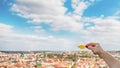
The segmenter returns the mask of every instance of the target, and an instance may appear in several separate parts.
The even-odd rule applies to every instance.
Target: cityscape
[[[106,63],[105,63],[103,59],[100,58],[96,55],[92,54],[92,52],[86,51],[64,51],[66,52],[62,51],[1,51],[0,54],[0,68],[109,68]],[[120,60],[120,51],[109,51],[110,54],[118,60]]]

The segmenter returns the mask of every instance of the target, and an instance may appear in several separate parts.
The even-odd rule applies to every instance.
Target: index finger
[[[89,43],[85,45],[86,47],[87,49],[89,45],[90,46],[95,47],[96,45],[96,43]]]

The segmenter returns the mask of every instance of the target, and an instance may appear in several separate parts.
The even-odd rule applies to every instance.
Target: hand
[[[85,45],[87,46],[86,47],[91,50],[93,50],[91,51],[95,54],[101,55],[100,54],[104,52],[104,50],[100,47],[99,43],[89,43]]]

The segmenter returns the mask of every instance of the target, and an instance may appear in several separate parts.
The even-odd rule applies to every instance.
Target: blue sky
[[[118,0],[113,1],[111,0],[51,0],[47,1],[43,0],[12,0],[1,0],[0,5],[0,38],[0,45],[1,50],[68,50],[66,51],[78,50],[77,45],[81,44],[85,44],[89,42],[96,42],[100,43],[102,47],[106,50],[120,50],[120,48],[115,49],[117,48],[115,47],[119,47],[120,30],[120,1]]]

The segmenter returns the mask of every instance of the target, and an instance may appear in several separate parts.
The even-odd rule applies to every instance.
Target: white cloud
[[[32,19],[32,22],[51,22],[52,18],[53,20],[55,16],[56,18],[56,15],[64,15],[64,14],[66,10],[66,9],[67,8],[63,7],[64,1],[62,0],[56,0],[58,1],[54,0],[47,1],[43,0],[33,0],[35,1],[31,0],[24,0],[26,1],[22,0],[16,0],[16,2],[14,5],[13,3],[12,10],[19,13],[17,14],[25,18],[29,18]]]
[[[76,14],[82,16],[83,13],[85,9],[88,9],[86,8],[90,5],[88,3],[81,0],[72,0],[72,6],[75,11],[73,12]]]
[[[2,24],[0,22],[0,34],[4,34],[8,32],[11,33],[15,31],[11,30],[13,27],[13,26]]]
[[[98,18],[96,17],[84,17],[83,19],[83,13],[90,5],[96,1],[96,0],[90,0],[86,1],[82,0],[72,0],[72,8],[75,10],[72,12],[67,13],[69,14],[65,14],[67,10],[68,9],[64,7],[64,0],[47,0],[49,1],[41,0],[16,0],[16,1],[12,6],[11,10],[14,12],[16,12],[16,14],[24,18],[29,19],[28,22],[31,23],[35,24],[44,23],[49,25],[53,28],[50,29],[54,31],[61,30],[78,31],[80,32],[80,37],[77,38],[81,40],[79,41],[89,42],[91,41],[96,42],[100,42],[105,49],[116,49],[116,47],[113,46],[117,46],[119,48],[117,48],[119,51],[120,49],[119,45],[120,35],[120,20],[119,11],[115,14],[118,16],[114,16],[106,17],[104,15],[100,15],[102,16]],[[57,44],[55,42],[53,37],[51,41],[46,40],[47,42],[45,43],[41,42],[41,44],[46,45],[44,44],[50,43],[48,44],[53,44],[53,41],[55,44],[56,46]],[[94,26],[89,27],[85,30],[82,28],[85,26],[90,26],[90,24],[91,22],[95,24]],[[36,27],[36,32],[41,32],[41,30],[43,31],[41,27]],[[36,42],[34,44],[38,45],[39,43],[39,42],[34,41]],[[57,49],[57,48],[53,46],[53,48]],[[45,49],[44,47],[48,47],[46,46],[43,47],[43,49]],[[64,44],[59,44],[62,45],[63,45],[64,48]],[[55,39],[55,40],[59,40],[60,39]],[[72,42],[74,42],[73,40],[72,38]],[[61,41],[63,42],[65,43],[65,41]],[[69,45],[69,43],[66,43],[67,44]],[[88,24],[84,24],[87,23],[89,23]],[[31,42],[30,46],[32,44]],[[48,38],[47,36],[46,38]],[[39,39],[41,39],[40,37]],[[26,43],[28,43],[27,41]],[[58,41],[57,43],[59,43]],[[73,47],[72,45],[71,47]],[[98,0],[99,1],[101,0]],[[108,47],[109,45],[109,48]],[[59,47],[58,48],[59,50]]]
[[[70,46],[74,44],[70,42],[71,41],[63,38],[55,38],[54,36],[42,37],[37,36],[33,35],[23,34],[18,34],[15,32],[14,32],[12,28],[13,28],[12,26],[4,24],[0,24],[0,30],[2,30],[0,34],[0,46],[1,44],[0,49],[3,50],[70,50],[73,48]]]
[[[52,30],[65,30],[74,31],[78,31],[83,28],[81,27],[83,26],[80,21],[81,21],[81,17],[85,9],[87,9],[88,6],[92,3],[93,3],[93,0],[91,1],[87,1],[85,2],[81,0],[72,0],[72,6],[74,10],[72,14],[71,13],[67,14],[65,14],[67,10],[66,6],[65,8],[64,5],[65,0],[51,0],[47,1],[43,0],[16,0],[16,1],[12,6],[11,10],[14,12],[16,12],[16,14],[27,19],[29,19],[29,21],[28,22],[36,24],[39,23],[45,23],[50,25],[51,27],[52,25]]]
[[[44,28],[40,26],[31,26],[30,28],[34,30],[34,32],[39,33],[46,33],[46,30],[42,29]]]
[[[87,23],[92,22],[95,24],[95,25],[89,28],[83,32],[85,34],[81,37],[78,38],[82,38],[85,42],[91,42],[89,41],[94,42],[100,42],[105,49],[108,50],[116,50],[114,49],[119,50],[120,50],[119,43],[120,45],[120,20],[118,18],[120,17],[111,16],[110,17],[102,18],[88,18],[84,19],[85,21],[83,22],[89,22]]]
[[[120,28],[119,25],[120,27],[120,22],[119,24],[120,20],[118,20],[118,17],[110,16],[112,17],[100,18],[89,18],[85,19],[85,22],[93,22],[95,25],[93,29],[89,29],[91,30],[101,32],[105,32],[105,33],[113,31],[117,31],[117,33]]]
[[[59,16],[54,20],[55,24],[54,22],[52,26],[53,30],[64,30],[77,31],[81,30],[83,25],[81,23],[77,22],[75,22],[77,21],[73,19],[76,19],[68,16]]]

